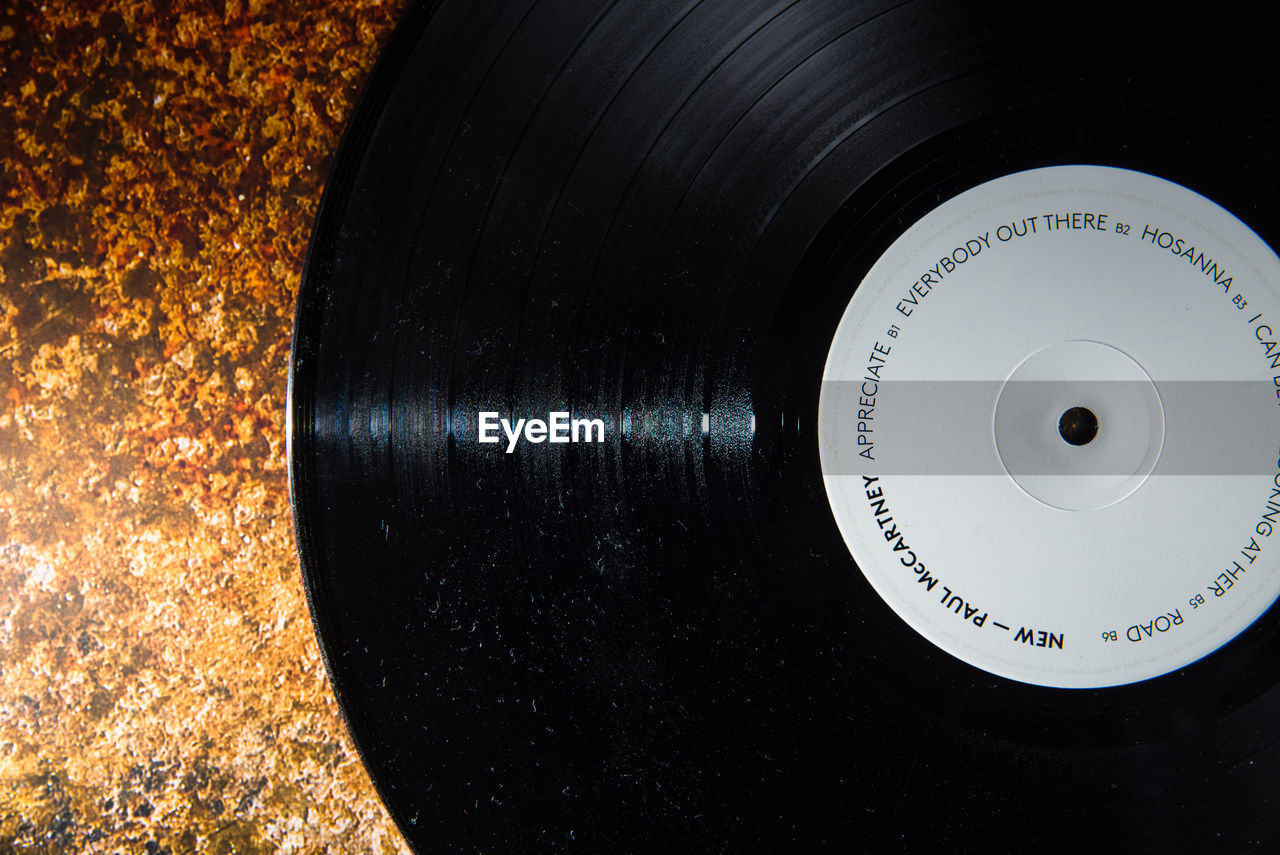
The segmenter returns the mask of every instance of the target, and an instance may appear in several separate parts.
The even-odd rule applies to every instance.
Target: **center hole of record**
[[[1099,510],[1123,500],[1145,483],[1159,461],[1164,439],[1164,407],[1152,379],[1134,359],[1111,345],[1085,340],[1068,340],[1045,346],[1023,360],[1004,383],[997,399],[992,424],[997,455],[1006,473],[1021,490],[1047,506],[1065,510]],[[1107,420],[1106,430],[1100,430],[1100,414]]]
[[[1088,444],[1098,435],[1098,420],[1094,412],[1087,407],[1077,406],[1066,410],[1060,417],[1058,425],[1059,433],[1063,440],[1074,446],[1082,446]]]

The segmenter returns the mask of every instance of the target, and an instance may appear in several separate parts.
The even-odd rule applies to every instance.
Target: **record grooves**
[[[1042,17],[971,3],[444,3],[414,5],[380,61],[338,155],[313,236],[296,322],[290,398],[291,482],[307,593],[334,688],[365,764],[406,837],[421,851],[1081,851],[1244,851],[1278,842],[1280,618],[1272,596],[1229,644],[1150,679],[1069,689],[1007,678],[948,649],[902,613],[843,524],[831,469],[820,453],[821,401],[842,315],[873,305],[860,289],[923,223],[1009,176],[1108,175],[1120,169],[1168,181],[1238,217],[1263,243],[1280,246],[1277,103],[1254,21],[1215,19],[1190,32],[1136,15]],[[1259,330],[1278,284],[1241,272],[1234,292],[1189,291],[1226,330]],[[1231,596],[1266,585],[1275,547],[1259,534],[1262,562]],[[959,573],[964,551],[958,543],[928,557],[943,578]],[[1143,264],[1172,265],[1139,237],[1118,245]],[[1264,336],[1238,345],[1251,372],[1264,360]],[[1018,336],[974,335],[975,354]],[[1094,450],[1115,434],[1104,410]],[[911,543],[930,544],[917,509]],[[1250,312],[1228,302],[1248,286]],[[900,502],[906,481],[885,489]]]

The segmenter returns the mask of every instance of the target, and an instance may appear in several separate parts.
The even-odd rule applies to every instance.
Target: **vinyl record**
[[[388,46],[345,136],[315,226],[296,317],[289,417],[295,523],[311,609],[332,682],[362,758],[403,833],[421,851],[747,852],[1264,851],[1280,846],[1280,505],[1280,100],[1259,22],[1201,9],[1191,18],[1070,6],[1054,16],[971,2],[442,2],[413,6]]]

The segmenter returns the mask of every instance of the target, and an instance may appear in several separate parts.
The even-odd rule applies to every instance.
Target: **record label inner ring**
[[[1097,688],[1154,678],[1194,663],[1235,638],[1280,597],[1280,541],[1270,538],[1280,519],[1280,328],[1280,258],[1249,226],[1205,196],[1154,175],[1111,167],[1076,165],[1034,169],[999,177],[946,201],[907,228],[870,269],[842,315],[827,358],[819,407],[820,458],[827,495],[842,536],[869,583],[904,621],[946,652],[995,675],[1048,687]]]

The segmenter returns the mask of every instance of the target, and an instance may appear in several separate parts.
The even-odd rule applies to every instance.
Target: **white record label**
[[[1081,164],[1028,170],[989,181],[945,202],[909,227],[876,262],[854,293],[835,334],[825,367],[818,425],[824,485],[841,534],[869,583],[904,621],[940,648],[977,668],[1011,679],[1050,687],[1106,687],[1154,678],[1199,660],[1236,637],[1280,597],[1280,446],[1280,259],[1247,225],[1203,195],[1147,173]]]

